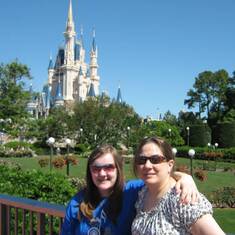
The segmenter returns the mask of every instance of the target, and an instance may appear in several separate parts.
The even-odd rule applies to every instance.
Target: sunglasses
[[[117,167],[113,164],[105,164],[103,165],[91,165],[90,170],[91,168],[91,172],[96,174],[100,172],[102,170],[106,172],[106,173],[110,173],[114,171],[116,168]]]
[[[142,155],[138,157],[136,157],[136,164],[141,165],[147,164],[146,163],[148,159],[152,164],[159,164],[165,161],[166,161],[166,160],[165,156],[159,155],[154,155],[147,157]]]

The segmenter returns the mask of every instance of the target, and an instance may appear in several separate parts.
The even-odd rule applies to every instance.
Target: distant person
[[[136,209],[137,213],[132,225],[132,235],[163,235],[167,234],[176,235],[176,234],[183,235],[193,234],[202,235],[224,235],[224,233],[216,222],[212,216],[212,207],[208,200],[201,194],[199,202],[193,205],[191,204],[181,204],[179,195],[176,192],[176,181],[172,176],[174,164],[174,157],[171,146],[161,138],[151,137],[153,138],[145,138],[140,144],[134,158],[134,172],[144,181],[145,185],[140,192],[136,204]]]
[[[62,228],[62,235],[94,235],[98,234],[106,235],[110,234],[115,235],[131,235],[131,225],[135,215],[135,210],[134,206],[137,198],[138,193],[144,184],[142,180],[131,180],[125,183],[123,173],[123,160],[114,147],[110,145],[104,145],[94,150],[89,157],[86,172],[86,180],[87,186],[75,195],[68,204]],[[193,201],[197,200],[198,193],[195,185],[191,177],[183,173],[183,177],[176,183],[178,188],[182,187],[181,197],[182,201],[189,202],[192,196]],[[159,190],[157,186],[155,190]]]

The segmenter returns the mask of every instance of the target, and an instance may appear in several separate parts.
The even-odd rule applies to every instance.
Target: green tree
[[[26,110],[26,105],[29,100],[29,92],[24,90],[24,79],[31,79],[30,71],[27,66],[20,63],[17,60],[13,62],[6,65],[2,64],[0,66],[0,111],[1,109],[0,118],[4,119],[10,117],[15,122],[20,119],[27,116],[28,114]]]
[[[163,120],[172,125],[177,125],[178,121],[177,122],[177,117],[170,112],[170,110],[168,110],[164,115]]]
[[[223,106],[226,100],[226,91],[230,83],[229,76],[226,71],[222,69],[215,72],[214,73],[210,71],[205,71],[201,73],[195,78],[195,82],[192,89],[190,89],[186,95],[190,97],[184,101],[184,104],[188,105],[188,108],[194,108],[197,104],[199,108],[199,116],[206,111],[208,119],[213,112],[218,120],[221,116]]]
[[[74,121],[74,129],[78,134],[78,142],[88,143],[93,146],[104,143],[108,143],[112,144],[116,146],[118,142],[127,143],[128,138],[133,134],[136,125],[137,127],[140,122],[140,118],[135,112],[132,107],[124,103],[121,104],[114,101],[108,104],[107,101],[104,106],[104,102],[99,97],[95,98],[90,98],[83,102],[79,102],[75,104],[73,117]],[[126,131],[128,126],[130,127],[130,132]],[[82,129],[82,132],[79,130]]]

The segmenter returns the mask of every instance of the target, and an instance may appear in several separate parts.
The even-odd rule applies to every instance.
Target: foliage
[[[66,205],[69,200],[75,193],[77,191],[67,179],[66,177],[60,174],[52,173],[43,173],[39,171],[34,170],[28,171],[23,171],[18,168],[10,168],[5,165],[0,165],[0,193],[3,193],[16,196],[25,197],[32,199],[54,203],[62,204]]]
[[[99,98],[92,98],[94,99],[89,99],[83,102],[79,102],[75,104],[74,111],[73,119],[74,121],[73,126],[73,130],[78,133],[77,138],[78,143],[87,143],[93,148],[97,145],[104,143],[109,143],[115,146],[117,145],[117,140],[127,144],[129,136],[131,138],[132,134],[135,132],[135,128],[139,126],[140,122],[139,116],[134,112],[133,108],[124,103],[120,104],[121,103],[112,102],[107,105],[103,105]],[[128,126],[130,127],[130,132],[126,131]]]
[[[197,169],[196,171],[195,169],[194,176],[201,181],[205,181],[207,178],[207,176],[206,171],[199,169]]]
[[[235,208],[235,187],[223,187],[215,191],[210,194],[209,199],[216,207],[228,207]]]
[[[178,125],[178,121],[176,116],[171,113],[169,109],[164,115],[163,118],[164,121],[173,126],[177,126]]]
[[[194,146],[201,147],[207,146],[207,144],[211,142],[211,131],[208,125],[204,124],[196,124],[198,125],[193,125],[189,126],[189,142],[190,146]]]
[[[84,179],[80,179],[76,177],[73,177],[68,179],[72,186],[78,190],[85,187],[86,185],[86,181]]]
[[[53,166],[58,169],[62,169],[64,167],[66,163],[64,157],[60,156],[61,157],[55,157],[52,161]]]
[[[83,153],[89,151],[90,150],[90,146],[86,145],[88,144],[79,143],[75,145],[74,150],[79,153]]]
[[[17,149],[24,148],[32,148],[32,144],[26,142],[20,141],[12,141],[10,142],[9,142],[5,144],[4,143],[5,148],[9,148],[9,149],[11,148],[15,150]]]
[[[39,164],[41,168],[48,166],[49,162],[49,158],[43,157],[44,158],[40,158],[38,161],[38,165]]]
[[[205,159],[213,159],[214,160],[216,158],[222,158],[224,156],[223,152],[217,152],[211,151],[213,152],[204,152],[203,156],[204,156]]]
[[[217,141],[219,145],[221,147],[229,148],[230,147],[235,147],[235,121],[231,122],[228,122],[218,123],[216,127],[213,130],[213,139],[216,143]]]
[[[205,156],[205,152],[207,154],[212,151],[214,155],[215,153],[219,156],[217,157],[221,156],[223,159],[224,160],[230,160],[234,159],[235,161],[235,148],[225,148],[213,149],[213,150],[207,147],[196,147],[194,148],[195,152],[195,158],[199,159],[203,159],[210,160]],[[188,158],[188,152],[191,147],[189,146],[178,146],[177,149],[177,156],[184,157],[184,158]],[[212,158],[211,160],[213,160]]]
[[[0,148],[0,157],[4,157],[8,158],[15,157],[33,157],[34,153],[31,149],[26,148],[22,147],[23,148],[17,149],[15,150],[11,148],[12,149],[6,148]]]
[[[21,118],[29,116],[26,109],[26,105],[30,99],[29,92],[24,91],[24,84],[23,79],[31,79],[30,70],[26,65],[22,64],[16,60],[6,65],[2,64],[0,66],[0,109],[1,111],[0,118],[6,119],[10,117],[14,123],[18,123],[16,122]]]
[[[181,136],[180,137],[179,129],[175,126],[170,125],[170,124],[165,121],[148,121],[148,122],[144,124],[144,123],[137,129],[135,135],[130,136],[133,147],[135,148],[142,139],[147,136],[158,136],[163,138],[167,140],[173,146],[183,145],[184,142]],[[170,129],[171,131],[168,130]]]
[[[228,73],[224,70],[219,70],[214,73],[210,71],[205,71],[201,73],[195,78],[195,82],[192,89],[190,89],[186,95],[190,97],[183,102],[188,105],[188,108],[194,108],[197,103],[199,110],[198,112],[200,116],[205,110],[209,119],[211,112],[215,112],[218,119],[220,117],[223,103],[226,99],[226,92],[230,82]]]
[[[66,164],[67,162],[72,165],[77,165],[78,163],[78,158],[74,155],[69,154],[69,155],[64,157],[65,161]]]

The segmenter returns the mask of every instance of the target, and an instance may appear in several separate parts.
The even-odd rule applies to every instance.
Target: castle
[[[85,62],[85,51],[83,41],[83,33],[81,29],[80,40],[76,36],[75,27],[73,19],[72,4],[71,0],[70,0],[69,5],[68,15],[65,32],[64,31],[65,45],[59,48],[55,62],[50,58],[48,69],[48,83],[44,86],[40,97],[34,98],[27,104],[28,111],[35,116],[47,116],[51,107],[57,106],[68,105],[76,101],[84,101],[89,97],[98,96],[99,94],[100,78],[98,74],[98,51],[95,39],[95,33],[93,30],[93,36],[91,50],[89,55],[90,57],[90,62],[89,64]],[[122,102],[120,87],[118,88],[117,102]]]

